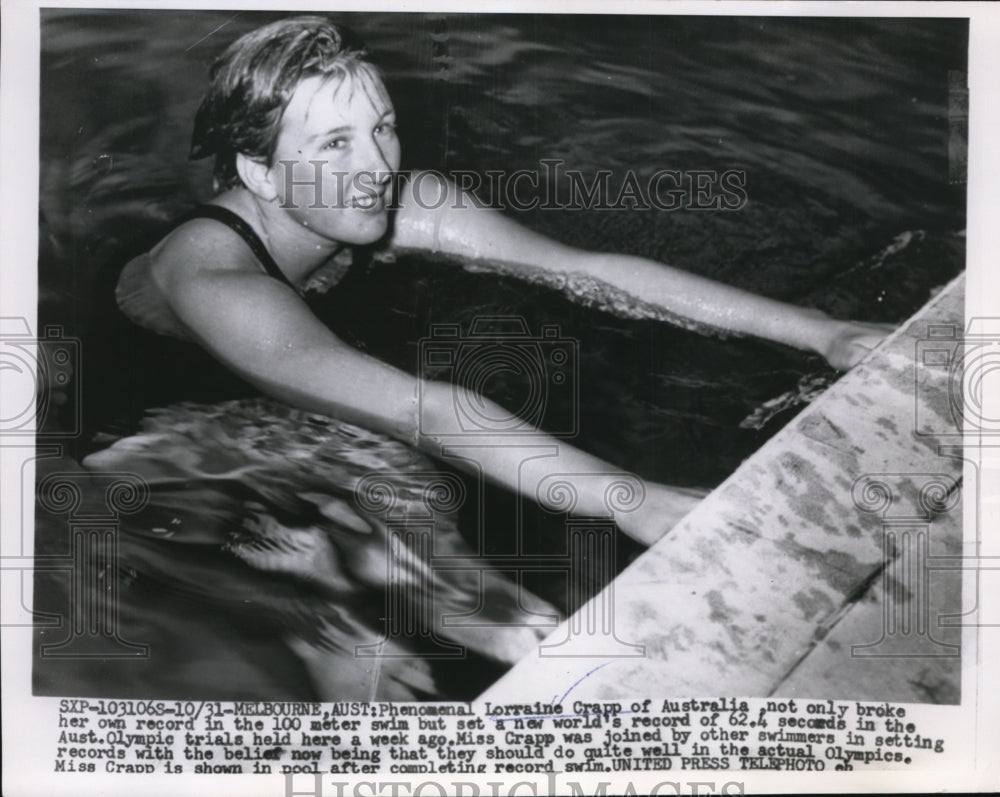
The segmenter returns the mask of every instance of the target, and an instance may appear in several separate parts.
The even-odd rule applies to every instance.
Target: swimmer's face
[[[277,201],[299,224],[324,238],[346,244],[365,244],[374,242],[385,234],[388,223],[387,207],[392,201],[392,175],[400,166],[400,146],[395,127],[395,112],[385,88],[376,75],[360,69],[355,75],[333,79],[317,76],[305,79],[297,87],[284,113],[273,162],[269,172],[271,182],[277,192]]]

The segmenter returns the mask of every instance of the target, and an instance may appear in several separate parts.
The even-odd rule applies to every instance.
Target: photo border
[[[1000,316],[1000,223],[1000,152],[996,132],[1000,127],[1000,6],[981,3],[907,3],[633,2],[559,2],[548,0],[544,3],[482,1],[474,10],[478,13],[584,13],[770,16],[905,17],[967,17],[970,21],[969,62],[969,139],[966,318]],[[3,289],[0,293],[0,317],[25,317],[37,331],[37,248],[40,8],[201,9],[197,3],[38,2],[3,0],[0,99],[0,248]],[[948,769],[936,770],[807,774],[745,771],[703,773],[685,772],[688,781],[741,780],[747,792],[922,791],[933,789],[993,791],[1000,788],[1000,768],[994,753],[1000,746],[1000,694],[990,678],[992,662],[1000,661],[1000,630],[966,627],[963,635],[962,706],[913,706],[915,721],[934,724],[962,754],[950,756]],[[210,776],[179,775],[151,784],[141,776],[87,777],[52,773],[47,739],[52,738],[59,699],[31,697],[32,627],[3,627],[3,792],[9,795],[61,793],[88,794],[135,793],[164,795],[230,793],[281,794],[274,775],[266,784],[247,775],[209,782]],[[999,556],[996,515],[1000,496],[1000,447],[979,446],[976,466],[966,461],[966,480],[978,465],[981,502],[965,501],[965,549],[968,555]],[[0,482],[0,524],[3,530],[4,559],[29,556],[33,548],[33,507],[25,507],[21,478],[34,485],[34,466],[29,460],[22,473],[3,472]],[[293,10],[470,12],[468,2],[342,2],[334,10],[329,3],[299,1]],[[274,3],[218,1],[211,10],[273,10]],[[12,589],[12,574],[29,572],[4,569],[4,599],[8,608],[19,592]],[[987,396],[989,417],[1000,418],[1000,389]],[[963,580],[964,605],[975,605],[975,578]],[[980,609],[997,609],[996,592],[979,593]],[[31,578],[25,578],[20,594],[26,608],[32,606]],[[657,783],[657,777],[628,773],[633,783]],[[968,538],[978,530],[982,539]],[[581,772],[580,783],[590,782]]]

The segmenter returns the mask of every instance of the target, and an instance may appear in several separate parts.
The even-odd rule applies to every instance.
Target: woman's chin
[[[383,208],[380,212],[366,211],[360,211],[361,216],[352,241],[346,242],[355,245],[368,245],[376,243],[385,236],[389,226],[388,212]]]

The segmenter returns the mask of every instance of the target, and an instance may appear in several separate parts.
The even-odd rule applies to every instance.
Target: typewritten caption
[[[824,771],[926,765],[945,750],[945,742],[907,717],[906,707],[888,703],[716,698],[508,705],[353,703],[240,703],[71,699],[60,700],[54,772],[240,774],[510,774],[560,772],[629,772],[675,770],[749,770]]]

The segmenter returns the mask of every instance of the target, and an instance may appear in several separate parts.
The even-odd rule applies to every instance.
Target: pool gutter
[[[961,570],[932,567],[936,557],[955,557],[962,552],[961,443],[953,419],[948,368],[940,365],[941,352],[954,351],[964,326],[964,274],[943,289],[856,368],[846,374],[767,443],[675,527],[480,697],[495,703],[652,696],[775,695],[946,703],[959,702]]]

